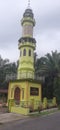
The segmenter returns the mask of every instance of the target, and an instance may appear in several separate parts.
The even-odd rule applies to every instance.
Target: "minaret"
[[[21,21],[22,29],[22,36],[19,40],[18,49],[19,47],[20,52],[19,63],[18,70],[17,79],[34,79],[34,71],[35,73],[34,64],[34,51],[36,47],[36,41],[34,37],[33,39],[33,28],[35,25],[35,21],[33,12],[31,8],[30,7],[30,0],[28,2],[28,7],[25,11],[23,15],[23,17]]]
[[[41,85],[40,81],[36,80],[38,79],[35,79],[34,75],[35,71],[34,66],[34,51],[36,47],[36,42],[34,38],[33,37],[33,27],[35,26],[35,22],[34,15],[30,7],[30,0],[29,0],[28,4],[28,8],[25,11],[23,15],[23,17],[21,21],[22,29],[22,36],[19,40],[18,49],[19,47],[20,53],[19,62],[17,78],[16,80],[12,80],[9,82],[8,97],[8,107],[10,112],[19,113],[19,114],[28,115],[29,115],[31,111],[32,112],[37,110],[37,112],[40,105],[41,101],[42,102]]]

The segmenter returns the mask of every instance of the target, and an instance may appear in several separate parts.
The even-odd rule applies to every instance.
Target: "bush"
[[[46,109],[48,105],[47,99],[46,96],[43,100],[43,109]]]
[[[56,97],[53,97],[52,101],[53,107],[57,106]]]
[[[38,110],[40,114],[40,111],[44,110],[43,109],[42,102],[38,107]]]

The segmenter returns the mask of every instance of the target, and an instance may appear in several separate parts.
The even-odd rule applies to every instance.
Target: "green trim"
[[[28,18],[26,17],[27,18],[22,18],[21,23],[23,27],[23,24],[26,22],[30,22],[34,25],[32,26],[35,26],[35,19],[33,19],[29,17]]]
[[[30,73],[30,71],[35,72],[34,67],[33,69],[29,68],[18,68],[18,72],[22,70],[28,70]]]
[[[20,62],[22,64],[24,63],[28,64],[32,64],[33,66],[34,62],[29,61],[31,60],[27,61],[24,60]]]
[[[35,38],[31,37],[30,38],[30,33],[28,37],[26,36],[22,37],[18,40],[20,44],[21,43],[24,43],[22,44],[27,43],[33,43],[34,44],[35,43],[36,45],[36,41]]]
[[[14,80],[10,80],[10,83],[14,82],[12,83],[17,82],[19,83],[20,82],[30,82],[34,83],[41,84],[41,81],[40,80],[32,79],[28,79],[30,78],[26,79],[20,79]]]
[[[32,23],[27,22],[23,24],[23,26],[28,25],[32,25]]]
[[[22,43],[18,44],[18,47],[19,49],[23,47],[30,47],[34,49],[35,51],[36,46],[35,42],[34,44],[31,43],[27,44],[28,42],[23,43],[25,44]]]
[[[24,37],[32,38],[32,35],[25,34]]]

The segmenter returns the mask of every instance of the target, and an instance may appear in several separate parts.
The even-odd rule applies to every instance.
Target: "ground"
[[[24,119],[24,117],[22,120],[18,120],[13,122],[5,123],[0,124],[0,129],[3,130],[14,130],[12,129],[17,130],[60,130],[60,111],[54,113],[53,114],[42,116],[27,118]]]
[[[8,111],[8,107],[2,107],[1,105],[0,110],[0,114],[7,113]]]

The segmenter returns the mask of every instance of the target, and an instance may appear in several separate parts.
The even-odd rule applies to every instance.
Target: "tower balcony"
[[[22,47],[27,46],[32,47],[35,51],[36,45],[36,40],[33,38],[25,37],[27,38],[24,37],[23,39],[23,37],[19,39],[18,49],[19,48],[20,49]]]

